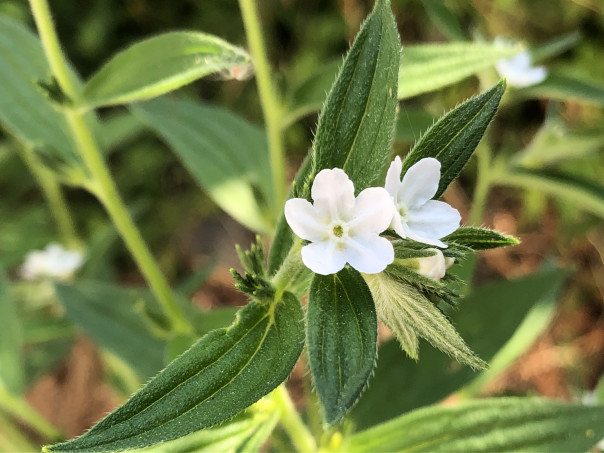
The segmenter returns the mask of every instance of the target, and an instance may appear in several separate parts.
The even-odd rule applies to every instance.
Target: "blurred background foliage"
[[[558,317],[540,341],[490,391],[497,393],[535,391],[549,396],[570,397],[594,386],[604,370],[604,216],[568,197],[552,197],[540,188],[521,189],[498,186],[491,191],[480,223],[520,237],[524,244],[510,250],[488,252],[481,256],[476,277],[477,281],[522,276],[540,268],[547,259],[575,271],[560,291]],[[115,118],[109,161],[119,188],[136,217],[136,221],[172,281],[179,281],[204,264],[218,263],[220,267],[235,266],[233,241],[247,245],[252,235],[225,216],[201,190],[185,168],[165,144],[121,108],[104,108],[99,112],[103,119]],[[604,85],[604,4],[599,0],[475,0],[469,1],[391,0],[403,45],[460,40],[490,40],[499,35],[523,41],[532,48],[567,34],[580,33],[580,39],[564,51],[539,62],[558,72]],[[236,0],[205,1],[91,0],[85,3],[57,1],[51,3],[60,38],[72,63],[84,79],[116,52],[133,42],[161,32],[186,29],[208,32],[245,48],[245,37]],[[549,167],[601,188],[604,171],[604,101],[551,100],[510,88],[484,142],[494,151],[495,162],[518,162],[541,169]],[[266,0],[259,2],[270,55],[281,91],[286,97],[320,68],[340,60],[372,5],[370,0]],[[56,237],[53,221],[42,196],[10,137],[0,135],[0,262],[13,276],[28,251],[41,248]],[[96,200],[82,190],[65,189],[76,222],[91,251],[98,244],[103,253],[87,264],[89,274],[101,279],[138,284],[141,277]],[[401,101],[395,151],[403,156],[424,129],[436,118],[498,77],[493,69],[449,87]],[[74,328],[58,317],[54,325],[36,315],[25,322],[25,342],[29,356],[28,383],[33,382],[52,360],[64,358]],[[253,80],[217,82],[210,77],[181,89],[189,96],[230,109],[259,125],[263,121]],[[309,114],[286,129],[286,141],[291,177],[309,148],[316,123],[316,114]],[[223,275],[215,273],[198,296],[207,307],[242,302]],[[473,162],[445,197],[469,220],[476,171]],[[34,28],[27,3],[20,0],[1,0],[0,12]],[[52,347],[42,350],[31,347],[53,337]],[[119,380],[126,395],[128,378],[122,374]],[[19,300],[27,300],[27,288],[18,289]],[[119,374],[120,365],[106,357],[113,365],[110,373]],[[450,13],[457,21],[446,21]],[[52,328],[61,333],[52,337]],[[604,190],[599,201],[604,206]]]

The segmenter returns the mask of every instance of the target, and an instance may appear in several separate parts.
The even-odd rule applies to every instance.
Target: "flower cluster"
[[[302,259],[305,265],[315,273],[326,275],[339,272],[347,263],[360,272],[372,274],[381,272],[394,261],[394,251],[391,242],[380,234],[391,227],[400,237],[443,248],[448,247],[440,239],[459,228],[460,218],[459,212],[444,202],[432,200],[437,191],[440,178],[440,163],[434,158],[421,159],[409,169],[401,180],[402,163],[398,155],[389,167],[384,187],[365,188],[355,199],[353,183],[342,169],[323,169],[316,176],[311,189],[312,204],[304,198],[289,199],[285,205],[285,218],[296,235],[310,243],[302,248]]]

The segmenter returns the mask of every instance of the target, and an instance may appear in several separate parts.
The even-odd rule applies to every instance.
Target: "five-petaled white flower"
[[[532,60],[528,51],[523,51],[518,54],[508,59],[499,60],[495,65],[495,67],[500,76],[506,78],[507,83],[511,86],[520,87],[528,87],[542,82],[547,76],[547,69],[543,66],[532,67]]]
[[[326,275],[336,273],[342,269],[347,263],[357,270],[368,274],[382,272],[394,259],[393,247],[388,239],[380,237],[379,234],[388,228],[392,217],[392,201],[387,192],[381,187],[366,188],[354,199],[354,185],[343,170],[335,168],[321,170],[316,176],[312,186],[311,193],[314,204],[302,198],[289,199],[285,205],[285,218],[295,234],[311,243],[303,247],[301,251],[303,263],[315,273]]]
[[[439,239],[455,231],[459,226],[461,217],[458,211],[443,201],[432,200],[438,189],[440,177],[440,162],[433,158],[425,158],[420,160],[408,169],[401,182],[402,163],[398,155],[391,164],[386,177],[385,187],[392,198],[394,205],[391,226],[401,238],[408,238],[423,243],[445,248],[448,246]]]
[[[36,250],[28,253],[20,270],[21,276],[25,279],[32,280],[44,277],[49,277],[61,279],[69,279],[83,263],[83,254],[79,251],[75,250],[69,251],[63,248],[60,244],[50,242],[44,250]]]

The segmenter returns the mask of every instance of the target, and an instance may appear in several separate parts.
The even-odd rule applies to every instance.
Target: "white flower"
[[[20,270],[21,275],[24,279],[31,280],[37,279],[43,277],[49,277],[61,279],[68,279],[80,268],[83,262],[83,254],[79,251],[75,250],[69,251],[64,249],[60,244],[50,243],[43,251],[38,250],[30,252],[26,255],[24,263]]]
[[[420,160],[408,169],[401,182],[402,163],[398,155],[391,164],[386,177],[385,187],[394,202],[394,209],[391,226],[401,238],[408,238],[423,243],[437,246],[443,248],[448,247],[440,239],[456,230],[459,226],[461,218],[459,212],[446,203],[432,199],[438,189],[440,177],[440,162],[433,158],[425,158]]]
[[[388,228],[391,220],[392,202],[387,192],[382,188],[369,188],[362,191],[355,200],[354,185],[343,170],[336,168],[322,170],[316,175],[311,191],[314,205],[304,199],[298,198],[288,200],[285,205],[285,218],[295,234],[311,243],[301,249],[303,263],[314,272],[323,275],[337,273],[348,263],[354,268],[363,273],[379,273],[395,260],[392,243],[378,235]]]
[[[547,69],[543,66],[533,67],[531,57],[528,51],[525,50],[514,56],[508,59],[499,60],[494,66],[502,78],[503,76],[510,86],[525,87],[537,84],[543,81],[547,76]],[[509,45],[506,41],[496,37],[495,44],[500,46]]]

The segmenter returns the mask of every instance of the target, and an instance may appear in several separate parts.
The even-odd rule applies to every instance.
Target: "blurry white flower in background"
[[[24,262],[20,269],[20,273],[23,278],[27,280],[33,280],[46,277],[55,278],[63,280],[71,278],[76,271],[80,268],[84,260],[83,253],[78,250],[66,250],[62,245],[55,243],[51,243],[43,250],[38,250],[30,252],[26,255]]]
[[[543,66],[533,66],[531,56],[529,52],[525,50],[510,58],[499,60],[495,65],[495,67],[501,77],[505,78],[508,85],[521,88],[531,86],[539,83],[546,79],[547,75],[547,69]],[[495,40],[495,44],[501,46],[511,45],[508,41],[498,36]]]

